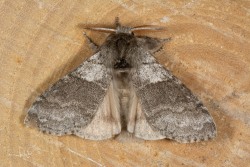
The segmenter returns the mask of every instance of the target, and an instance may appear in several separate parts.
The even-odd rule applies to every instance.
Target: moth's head
[[[128,34],[132,34],[136,31],[142,31],[144,30],[149,31],[154,31],[161,30],[165,29],[163,27],[149,26],[130,27],[122,26],[119,21],[119,18],[117,17],[116,16],[115,23],[116,28],[112,28],[96,27],[89,27],[85,29],[88,29],[98,31],[113,33],[120,34],[118,33]]]

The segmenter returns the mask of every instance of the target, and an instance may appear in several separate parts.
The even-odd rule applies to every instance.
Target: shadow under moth
[[[168,39],[161,39],[144,36],[135,36],[133,32],[145,30],[158,30],[158,28],[146,26],[133,28],[129,27],[121,26],[118,19],[116,19],[116,28],[104,28],[93,27],[88,29],[107,32],[110,33],[103,45],[97,47],[90,38],[86,36],[90,45],[96,49],[96,53],[74,70],[60,80],[38,97],[29,110],[25,120],[25,124],[34,126],[47,133],[57,135],[73,134],[86,139],[97,140],[101,140],[111,138],[120,133],[122,129],[125,129],[136,137],[148,140],[156,140],[165,138],[175,140],[183,143],[196,142],[210,139],[216,137],[216,126],[206,107],[202,103],[185,85],[169,71],[159,64],[153,56],[154,52],[158,51]]]

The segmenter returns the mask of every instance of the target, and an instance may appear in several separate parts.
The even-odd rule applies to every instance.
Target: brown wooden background
[[[243,167],[250,164],[250,27],[250,2],[241,0],[223,0],[219,1],[215,0],[146,0],[142,1],[122,0],[109,1],[97,0],[0,0],[0,7],[0,143],[0,166],[49,166],[53,167],[66,166],[209,166],[239,166]],[[44,134],[34,129],[27,128],[22,123],[27,110],[37,96],[61,77],[77,66],[84,60],[92,54],[82,34],[83,30],[80,25],[100,25],[113,26],[115,16],[119,16],[123,24],[128,26],[151,25],[158,25],[167,27],[167,32],[147,33],[146,35],[164,38],[172,36],[173,40],[164,46],[164,50],[156,55],[159,61],[169,69],[203,100],[215,120],[218,130],[218,137],[213,141],[191,144],[181,144],[167,140],[155,141],[127,140],[90,141],[72,136],[58,137]],[[86,31],[99,45],[104,41],[106,34]]]

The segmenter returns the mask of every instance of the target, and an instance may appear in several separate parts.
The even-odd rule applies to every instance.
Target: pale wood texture
[[[176,0],[165,1],[157,0],[134,1],[130,0],[105,1],[101,0],[64,0],[0,0],[0,36],[1,40],[0,49],[0,144],[0,166],[48,166],[52,167],[67,166],[209,166],[248,166],[250,162],[250,27],[250,2],[241,0],[234,1],[226,0],[188,0],[184,1]],[[167,27],[167,31],[151,33],[146,33],[146,35],[164,38],[171,37],[173,40],[164,46],[163,50],[156,55],[159,61],[169,69],[203,100],[214,118],[218,128],[218,137],[214,140],[206,142],[191,144],[181,144],[168,140],[154,141],[126,140],[90,141],[73,136],[58,137],[44,134],[36,130],[24,126],[23,120],[27,110],[37,96],[61,77],[77,66],[84,60],[92,54],[82,34],[83,30],[79,24],[112,26],[115,16],[119,16],[123,25],[134,26],[153,24]],[[106,37],[104,33],[85,31],[100,45]]]

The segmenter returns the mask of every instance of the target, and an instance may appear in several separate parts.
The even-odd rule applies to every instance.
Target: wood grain
[[[1,41],[0,48],[0,152],[1,166],[49,166],[53,167],[64,166],[209,166],[248,166],[250,162],[250,26],[250,2],[241,0],[234,1],[196,0],[187,0],[183,1],[173,0],[168,1],[154,0],[137,1],[127,0],[101,1],[59,0],[0,0],[0,37]],[[73,136],[58,137],[44,134],[24,126],[23,120],[27,110],[37,96],[61,77],[76,67],[84,60],[92,54],[82,34],[83,30],[80,25],[96,25],[113,26],[115,16],[119,16],[123,24],[128,26],[153,25],[167,26],[167,31],[154,33],[147,33],[146,35],[164,38],[172,37],[172,41],[164,46],[163,50],[156,55],[157,59],[169,69],[203,100],[214,118],[218,128],[218,137],[213,141],[191,144],[181,144],[167,140],[154,141],[126,140],[89,141]],[[100,45],[104,40],[107,34],[85,31]]]

